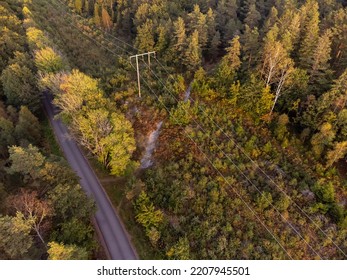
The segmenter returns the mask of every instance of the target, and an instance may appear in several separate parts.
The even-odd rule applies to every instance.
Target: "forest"
[[[51,92],[59,112],[58,117],[67,124],[74,138],[102,171],[114,179],[114,185],[106,190],[123,218],[131,221],[125,225],[136,241],[136,248],[141,258],[170,259],[347,259],[347,9],[345,1],[333,0],[171,0],[10,0],[0,2],[0,98],[0,176],[0,258],[39,258],[64,259],[95,258],[98,250],[90,217],[95,210],[94,204],[85,196],[54,142],[40,105],[41,95]],[[153,131],[158,133],[150,164],[144,166],[142,162]],[[130,56],[153,51],[157,54],[139,59],[139,74],[142,94],[139,98],[136,66]],[[69,204],[74,199],[78,204]]]
[[[0,70],[1,74],[0,105],[0,259],[50,259],[54,260],[71,259],[87,259],[96,258],[99,251],[99,247],[91,220],[91,216],[95,211],[95,204],[82,190],[78,183],[78,179],[67,164],[60,151],[45,117],[40,103],[42,95],[37,78],[40,71],[50,71],[59,67],[59,61],[54,61],[50,47],[50,40],[43,31],[27,24],[31,19],[22,3],[18,1],[0,1]],[[45,61],[49,57],[49,62]]]

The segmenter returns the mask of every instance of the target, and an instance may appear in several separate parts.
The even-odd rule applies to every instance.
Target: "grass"
[[[57,141],[55,137],[54,133],[47,117],[46,117],[41,121],[41,125],[43,132],[43,137],[45,140],[45,141],[44,145],[48,153],[53,154],[57,156],[63,157],[63,154]]]

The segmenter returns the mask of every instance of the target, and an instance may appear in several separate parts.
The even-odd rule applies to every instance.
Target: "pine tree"
[[[241,38],[243,57],[245,67],[244,68],[248,70],[252,69],[255,65],[257,59],[259,55],[258,47],[260,43],[259,42],[259,33],[257,28],[252,29],[247,25],[246,24],[244,33]]]
[[[189,22],[188,27],[188,29],[191,33],[196,30],[198,31],[199,39],[199,44],[201,48],[203,48],[207,45],[208,39],[208,28],[205,14],[201,13],[199,5],[194,5],[194,10],[189,14],[188,15]]]
[[[332,75],[330,68],[329,61],[331,58],[330,53],[331,55],[331,41],[330,39],[332,35],[330,30],[327,30],[319,39],[313,57],[313,62],[312,69],[309,69],[310,78],[310,82],[314,87],[317,92],[321,92],[325,90],[329,87],[329,75]]]
[[[145,52],[153,50],[155,45],[154,36],[153,32],[154,32],[153,22],[151,19],[147,19],[146,22],[137,28],[137,36],[135,42],[135,46],[142,51]]]
[[[185,60],[184,60],[186,68],[192,73],[196,71],[199,67],[201,63],[202,53],[201,54],[201,49],[199,43],[199,34],[197,30],[195,30],[192,35],[188,38],[188,44],[187,49],[185,53]]]
[[[261,21],[261,16],[257,9],[255,4],[251,4],[249,7],[247,15],[244,21],[244,23],[248,25],[251,28],[257,27],[259,24],[260,19]]]
[[[265,34],[278,22],[278,12],[276,8],[274,7],[272,7],[268,16],[266,20],[265,21],[264,25],[262,29],[262,33]]]
[[[212,39],[211,43],[210,44],[209,50],[209,54],[214,58],[218,55],[219,49],[221,45],[221,37],[219,31],[217,31]]]
[[[223,57],[218,69],[217,75],[218,77],[218,90],[225,94],[229,90],[235,79],[237,71],[238,71],[241,65],[240,55],[241,53],[241,46],[239,41],[240,37],[236,35],[230,43],[229,41],[230,45],[226,50],[227,52],[225,56]]]
[[[234,37],[234,36],[240,28],[241,24],[239,20],[237,15],[238,5],[238,0],[222,0],[218,2],[216,10],[216,21],[218,28],[219,33],[220,32],[222,44],[226,43]]]
[[[305,18],[303,26],[303,32],[302,39],[299,51],[299,56],[300,66],[305,69],[311,69],[314,62],[314,54],[319,38],[319,14],[318,5],[317,1],[313,0],[309,0],[301,10],[302,14]]]
[[[109,31],[110,29],[111,31],[112,25],[112,20],[106,8],[104,7],[102,7],[102,24],[105,29]]]
[[[181,59],[185,56],[184,55],[187,45],[187,41],[186,30],[184,20],[180,17],[178,17],[177,21],[174,22],[173,27],[174,38],[172,47],[172,51],[174,54],[173,59],[176,63],[180,63]]]

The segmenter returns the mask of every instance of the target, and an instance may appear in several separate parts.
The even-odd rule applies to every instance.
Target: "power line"
[[[100,44],[94,39],[88,36],[89,38],[90,39],[102,46],[104,48],[111,52],[110,50],[101,44]],[[228,138],[232,141],[233,141],[228,135],[224,133],[223,128],[222,130],[218,124],[217,125]],[[167,73],[168,73],[164,66],[156,59],[156,60],[164,69]],[[254,162],[248,155],[244,153],[243,149],[241,150],[254,164]],[[259,169],[261,169],[262,173],[263,173],[269,178],[268,175],[257,165]],[[239,150],[240,148],[234,140],[234,142],[235,145]],[[290,198],[281,188],[282,193],[283,191],[285,195],[289,197],[292,202],[291,196]],[[119,39],[115,37],[111,35],[113,38],[117,39]],[[307,216],[312,222],[313,222],[309,216]],[[344,252],[339,248],[342,253],[344,254]],[[87,36],[86,34],[82,32],[82,34]],[[120,56],[115,53],[114,54],[118,56]],[[270,179],[273,183],[274,183],[271,178]],[[324,234],[325,234],[321,229],[320,229],[323,233]],[[160,79],[156,76],[158,80]],[[79,28],[75,26],[75,27],[79,29]],[[146,81],[145,83],[148,85]],[[205,113],[203,110],[201,111]],[[152,88],[151,91],[153,92]],[[234,163],[233,164],[237,167]],[[334,242],[333,243],[337,246]],[[81,18],[85,19],[82,17],[81,17]],[[125,51],[124,48],[123,51]],[[59,0],[58,1],[61,3]],[[122,42],[124,43],[123,40]],[[142,76],[141,78],[143,79]],[[213,119],[212,121],[214,122]],[[217,171],[219,172],[218,169]],[[297,205],[296,202],[295,204]],[[302,208],[301,210],[303,211]],[[307,215],[306,212],[305,214]]]
[[[305,217],[309,219],[321,233],[331,241],[334,245],[345,257],[347,256],[345,252],[324,232],[322,228],[317,225],[315,221],[293,200],[268,174],[245,152],[243,148],[238,145],[234,138],[230,136],[210,117],[206,114],[205,110],[202,110],[200,106],[199,107],[199,108],[204,114],[215,126],[219,128],[222,133],[235,145],[238,150],[242,152],[255,167],[260,170],[273,185],[280,190],[280,192],[290,199],[290,200],[299,211],[303,213]],[[157,63],[162,67],[169,76],[170,78],[170,74],[166,69],[160,62],[158,59],[156,59]],[[190,98],[193,102],[197,102],[191,96]],[[289,176],[285,173],[289,178],[291,176]]]
[[[132,59],[135,58],[136,62],[137,77],[138,81],[138,94],[141,99],[141,90],[140,77],[139,60],[138,62],[139,57],[145,58],[143,57],[147,56],[148,60],[148,65],[150,69],[150,59],[152,54],[155,58],[156,53],[155,51],[151,51],[151,52],[144,53],[133,55],[129,57],[130,61],[131,64]]]
[[[58,1],[60,3],[62,8],[68,13],[73,16],[79,17],[80,18],[84,21],[86,21],[86,18],[76,13],[71,12],[71,11],[67,6],[66,8],[66,3],[65,3],[60,0],[55,0]],[[140,52],[141,51],[130,44],[124,41],[117,37],[116,37],[109,33],[106,33],[109,36],[113,38],[119,42],[123,43],[124,45],[129,47],[134,50],[138,52]],[[105,34],[105,32],[106,31],[100,28],[95,25],[95,28]],[[127,50],[123,48],[123,49],[126,53],[131,54]]]
[[[278,240],[274,235],[259,218],[256,213],[249,205],[241,196],[238,192],[233,189],[231,185],[228,181],[223,175],[214,165],[210,159],[207,156],[200,148],[194,140],[187,134],[188,138],[190,138],[193,142],[206,157],[208,160],[216,170],[224,179],[227,183],[234,191],[241,200],[247,207],[261,224],[274,239],[279,245],[286,253],[290,259],[292,259],[291,255],[289,253]],[[93,38],[91,37],[79,30],[80,32],[91,40],[110,52],[119,57],[121,56],[118,54],[101,44]],[[162,103],[170,115],[170,113],[167,108],[159,99],[159,98],[149,86],[147,82],[145,81],[144,80],[145,83],[156,96],[159,102]],[[70,25],[76,28],[76,30],[80,28],[70,23]],[[143,79],[142,76],[141,79]]]
[[[248,154],[246,154],[244,150],[238,145],[234,139],[231,139],[229,135],[225,133],[223,129],[211,118],[207,115],[205,111],[200,108],[200,109],[204,114],[206,116],[213,122],[230,141],[232,141],[235,146],[251,161],[251,163],[255,165],[270,181],[271,182],[288,198],[289,198],[292,203],[312,222],[325,236],[329,238],[332,243],[346,256],[346,255],[340,247],[328,236],[325,233],[307,214],[284,190],[277,185],[267,173],[262,169],[260,167],[252,158],[250,158]],[[166,69],[160,62],[159,60],[155,58],[155,59],[160,66],[170,75],[170,74]],[[125,42],[114,36],[110,34],[109,35],[117,40],[119,40],[124,43],[126,43]],[[156,77],[159,81],[160,79],[157,75]],[[78,15],[80,17],[84,20],[84,18]],[[113,42],[107,41],[109,42],[114,44]],[[132,48],[137,50],[136,48],[132,47]],[[141,95],[140,92],[139,90],[139,95]],[[139,75],[138,77],[138,82],[139,80]],[[194,101],[193,97],[191,99]],[[57,0],[58,1],[61,3],[61,1]],[[150,71],[154,73],[152,70]]]
[[[239,192],[235,190],[224,175],[217,169],[215,165],[207,155],[199,146],[189,134],[184,130],[183,130],[186,135],[195,145],[208,161],[211,165],[223,179],[229,186],[239,198],[251,212],[254,216],[261,224],[272,237],[279,245],[285,252],[289,257],[289,258],[293,260],[292,256],[289,253],[279,241],[276,237],[269,229],[261,220],[254,210],[251,207],[242,197]],[[156,98],[164,107],[170,116],[177,120],[178,119],[171,115],[170,111],[165,104],[161,101],[159,97],[152,89],[148,84],[146,80],[142,77],[141,77],[144,82],[150,90],[156,97]]]
[[[231,156],[227,155],[211,137],[208,137],[215,145],[220,152],[229,160],[249,183],[257,190],[259,194],[265,198],[266,200],[274,209],[281,217],[290,227],[307,245],[319,258],[323,259],[323,257],[310,245],[296,228],[290,223],[268,198],[264,197],[261,191],[252,181],[240,168],[230,157]],[[193,120],[197,126],[201,128],[201,130],[206,134],[204,135],[208,135],[206,130],[194,119]],[[177,102],[178,102],[177,98],[170,92],[164,84],[160,81],[164,87]],[[157,79],[159,79],[157,75],[151,70],[154,75],[155,75]],[[183,108],[186,113],[188,113],[186,109],[184,108]]]

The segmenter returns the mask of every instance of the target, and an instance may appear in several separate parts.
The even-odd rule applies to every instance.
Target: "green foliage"
[[[18,259],[22,259],[26,257],[28,253],[28,251],[31,247],[33,243],[32,238],[30,234],[31,230],[31,226],[27,222],[22,220],[18,213],[16,217],[4,216],[0,216],[0,256],[4,259],[10,259],[14,260]]]
[[[200,66],[202,57],[201,48],[199,44],[199,33],[196,29],[191,36],[187,39],[187,46],[184,57],[185,57],[184,62],[188,70],[192,73],[194,73],[199,67]]]
[[[269,207],[272,203],[273,200],[272,197],[271,193],[267,192],[263,192],[262,194],[257,196],[256,201],[256,203],[259,208],[259,209],[264,210]]]
[[[157,228],[163,221],[164,217],[163,213],[159,210],[155,210],[153,203],[151,203],[149,198],[146,193],[142,191],[137,199],[135,204],[134,206],[137,214],[136,215],[136,219],[141,225],[145,227],[146,230],[151,230],[153,226],[154,227]]]
[[[33,72],[26,66],[22,66],[17,63],[9,65],[2,73],[1,76],[1,81],[3,86],[3,90],[9,104],[19,107],[21,105],[25,105],[29,107],[33,111],[37,110],[39,105],[40,99],[40,94],[37,90],[36,85],[36,80]]]
[[[79,185],[74,185],[62,184],[57,186],[50,192],[49,197],[52,202],[53,207],[56,214],[64,221],[65,221],[74,217],[81,221],[85,221],[89,220],[92,215],[95,211],[95,205],[93,201],[86,195]]]
[[[63,60],[60,54],[59,55],[56,51],[49,47],[45,47],[35,52],[35,63],[38,70],[43,72],[46,73],[56,73],[65,69],[66,68],[64,64]]]
[[[189,100],[187,102],[183,101],[179,101],[177,108],[172,109],[170,115],[170,122],[175,125],[188,125],[191,121],[193,117],[192,115],[193,111],[191,107],[191,104]]]
[[[70,6],[78,5],[78,11],[91,20],[71,18],[82,31],[113,51],[113,44],[106,41],[109,36],[93,28],[92,21],[142,50],[157,50],[162,64],[169,64],[174,83],[166,82],[166,86],[179,100],[193,74],[192,89],[194,103],[176,102],[165,94],[160,97],[171,110],[155,155],[156,165],[138,175],[146,183],[133,185],[132,194],[140,193],[135,203],[135,216],[152,245],[148,246],[161,256],[173,259],[284,259],[288,256],[241,201],[246,201],[266,225],[278,238],[295,259],[315,259],[314,251],[323,252],[325,258],[344,258],[307,217],[295,211],[289,202],[294,201],[301,207],[305,206],[311,217],[322,228],[329,228],[329,235],[342,249],[345,238],[346,211],[342,201],[346,200],[345,189],[336,169],[328,168],[344,155],[344,144],[347,134],[346,93],[347,37],[346,12],[337,1],[239,1],[235,0],[215,1],[113,1],[71,1]],[[54,18],[53,23],[45,20],[49,5],[44,0],[35,0],[31,6],[36,9],[34,13],[74,65],[88,74],[64,73],[42,76],[54,93],[63,118],[67,122],[76,137],[111,170],[111,165],[121,169],[128,164],[133,150],[123,152],[126,145],[135,147],[131,125],[125,125],[127,133],[122,134],[114,123],[112,115],[118,105],[132,118],[138,141],[146,129],[140,126],[151,122],[147,112],[152,112],[156,99],[143,88],[145,99],[135,99],[136,87],[128,63],[118,63],[108,55],[102,47],[70,28],[65,18]],[[84,247],[83,226],[70,220],[64,221],[57,214],[54,241]],[[294,233],[283,226],[283,217],[293,223],[300,233],[310,232],[310,248]],[[163,85],[147,72],[141,71],[153,91],[163,91]],[[43,166],[47,179],[60,170],[52,164],[50,169],[46,161]],[[152,69],[163,80],[169,77],[158,64],[152,62]],[[240,170],[264,193],[260,196],[245,179]],[[261,171],[265,172],[285,193],[276,188]],[[124,146],[114,134],[126,135]],[[3,117],[16,127],[16,118]],[[275,215],[272,203],[284,216]],[[111,157],[117,158],[120,151],[120,162],[112,162]],[[187,138],[186,133],[195,140],[195,146]],[[135,152],[132,159],[137,160],[139,155]],[[90,77],[101,77],[98,82]],[[59,233],[67,240],[59,239]],[[232,190],[240,194],[241,200]],[[208,164],[207,157],[213,165]]]
[[[35,49],[41,49],[47,46],[49,41],[48,40],[43,31],[34,27],[29,27],[26,31],[27,39],[30,49],[34,50]]]
[[[320,127],[320,131],[314,135],[313,136],[311,140],[312,147],[312,151],[313,151],[316,157],[320,157],[323,152],[325,147],[331,144],[334,139],[336,134],[335,133],[331,124],[329,123],[325,123]]]
[[[327,156],[327,161],[326,165],[329,167],[330,166],[337,161],[342,158],[347,154],[347,141],[342,141],[344,142],[337,142],[334,146],[332,150],[328,151]]]
[[[24,177],[24,181],[28,181],[31,179],[35,180],[39,178],[40,174],[39,175],[40,169],[44,166],[45,157],[40,153],[38,148],[30,144],[27,148],[15,146],[10,147],[9,150],[10,157],[9,158],[12,164],[7,170],[8,174],[21,173]]]
[[[93,239],[94,230],[91,225],[80,220],[76,217],[72,217],[72,219],[63,222],[56,231],[52,234],[51,238],[57,242],[65,244],[74,244],[85,248],[91,250],[95,245]]]
[[[103,97],[103,92],[99,89],[98,85],[98,81],[83,73],[77,70],[74,70],[69,74],[61,76],[58,81],[59,85],[58,92],[53,92],[57,95],[54,100],[55,105],[62,109],[62,114],[69,120],[70,120],[77,116],[80,110],[86,108],[90,109],[99,108],[105,105],[105,100]]]
[[[169,259],[176,260],[188,260],[190,259],[189,248],[190,248],[189,244],[189,240],[185,237],[186,238],[180,238],[178,242],[173,247],[169,249],[167,253],[166,253]]]
[[[283,141],[287,135],[288,133],[287,126],[289,122],[289,119],[287,115],[285,114],[283,114],[278,117],[278,121],[274,133],[275,131],[275,135],[278,140]]]
[[[15,128],[15,135],[19,142],[27,142],[36,145],[41,141],[41,130],[40,125],[38,120],[30,111],[27,107],[23,106],[22,105],[19,112],[18,121]]]
[[[73,245],[65,245],[61,243],[51,242],[49,243],[48,244],[49,248],[47,252],[48,252],[48,259],[51,260],[87,260],[88,258],[88,254],[85,248],[80,247]]]
[[[330,203],[334,202],[335,198],[335,189],[332,182],[318,182],[313,186],[313,190],[316,195],[318,198],[320,200],[325,203]]]
[[[0,117],[0,154],[3,156],[7,154],[8,146],[15,144],[15,140],[13,134],[14,134],[14,130],[13,123],[9,120],[1,116]]]
[[[144,24],[138,27],[136,41],[135,46],[142,51],[145,52],[149,51],[153,49],[155,44],[153,32],[153,24],[152,20],[148,19],[147,20]]]

